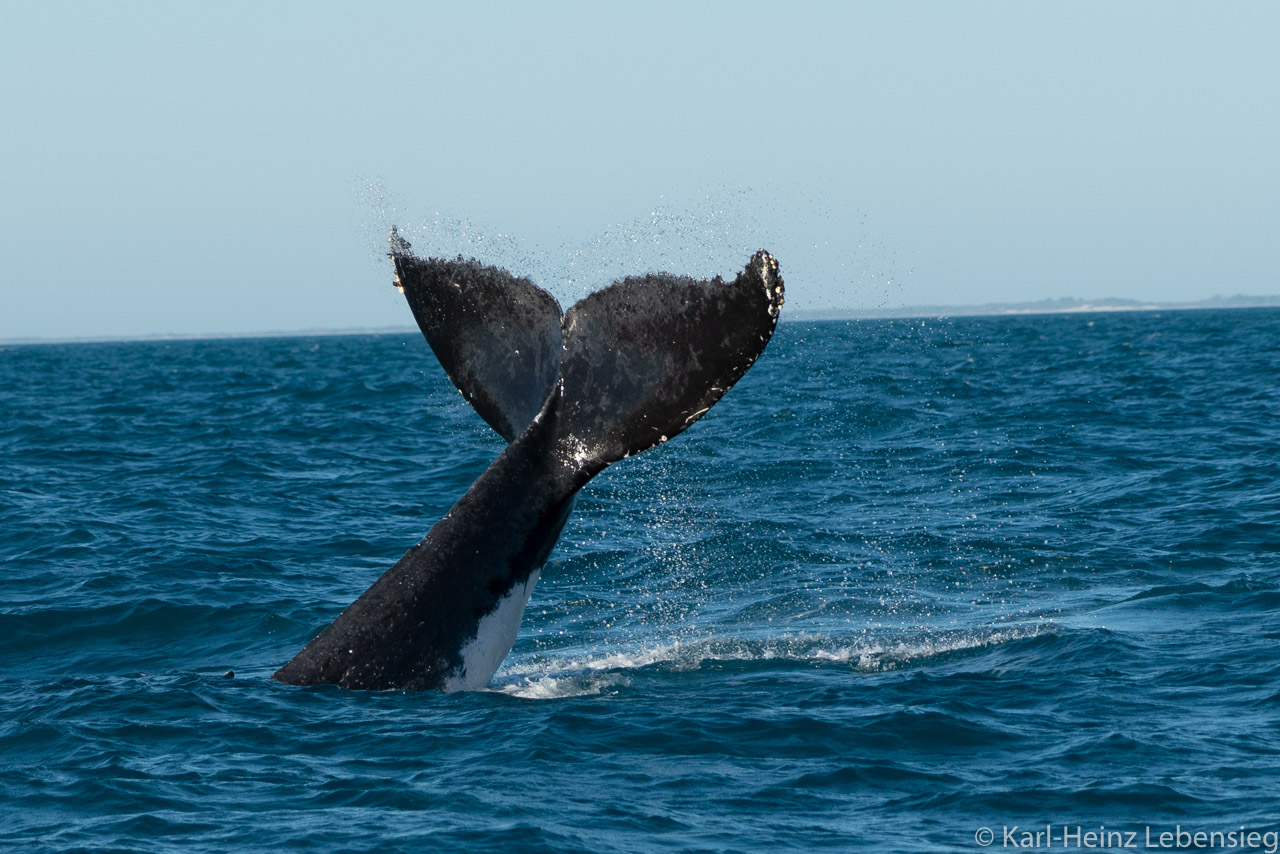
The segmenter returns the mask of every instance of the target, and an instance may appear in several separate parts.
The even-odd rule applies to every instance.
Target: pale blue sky
[[[31,3],[0,0],[0,338],[204,333],[407,325],[411,321],[380,254],[386,224],[400,222],[422,252],[473,253],[544,281],[565,301],[617,274],[656,267],[696,273],[735,272],[754,248],[767,247],[781,259],[793,310],[1108,296],[1177,301],[1225,293],[1280,294],[1280,3],[671,3],[619,4]]]

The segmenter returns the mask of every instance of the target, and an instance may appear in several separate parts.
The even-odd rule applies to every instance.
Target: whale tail
[[[663,273],[625,278],[584,298],[563,314],[555,298],[526,278],[474,261],[414,257],[409,243],[393,227],[389,242],[397,280],[423,333],[449,377],[486,422],[511,443],[557,395],[561,437],[589,472],[583,482],[608,464],[668,440],[700,418],[755,362],[774,332],[785,291],[777,260],[761,249],[733,281],[695,279]]]
[[[273,677],[297,685],[336,684],[351,688],[466,689],[484,687],[513,644],[525,604],[582,485],[607,465],[673,437],[702,416],[756,360],[773,333],[784,295],[777,261],[761,250],[731,283],[660,274],[623,279],[575,304],[563,317],[554,298],[529,281],[474,261],[418,259],[394,229],[390,246],[398,280],[424,333],[450,377],[485,420],[510,444],[434,528]]]

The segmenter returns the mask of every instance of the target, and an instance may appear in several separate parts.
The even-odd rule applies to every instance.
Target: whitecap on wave
[[[842,638],[809,633],[790,634],[766,639],[709,638],[688,642],[679,641],[601,653],[577,650],[514,656],[503,665],[490,686],[491,690],[528,699],[554,699],[602,694],[631,684],[633,672],[649,668],[670,672],[687,672],[722,663],[762,662],[808,664],[848,664],[858,672],[871,673],[894,670],[956,652],[988,648],[1054,631],[1052,624],[1039,624],[934,633],[919,636],[884,638],[868,634]]]

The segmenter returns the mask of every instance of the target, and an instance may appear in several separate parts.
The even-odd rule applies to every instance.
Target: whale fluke
[[[558,377],[561,339],[561,309],[554,297],[527,279],[513,276],[503,269],[481,265],[477,261],[423,259],[392,250],[397,285],[402,288],[417,323],[449,377],[486,422],[509,442],[520,434],[541,408]]]
[[[472,690],[486,685],[514,643],[523,609],[570,511],[578,489],[609,464],[672,438],[702,416],[754,363],[772,336],[783,300],[783,282],[774,257],[761,250],[731,283],[660,274],[622,279],[580,301],[562,316],[557,301],[530,281],[475,261],[419,259],[393,228],[390,256],[416,320],[447,373],[484,419],[510,444],[431,531],[273,677],[296,685],[335,684],[351,688]]]
[[[670,439],[702,416],[753,364],[772,335],[783,300],[783,286],[777,262],[767,252],[759,251],[732,283],[659,274],[626,278],[584,298],[570,309],[564,319],[564,351],[561,362],[566,440],[589,450],[591,475],[606,465]]]

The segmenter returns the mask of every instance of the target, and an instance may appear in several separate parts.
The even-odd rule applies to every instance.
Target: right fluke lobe
[[[564,352],[561,359],[564,433],[574,436],[602,466],[668,440],[698,419],[741,377],[760,355],[775,329],[784,294],[779,265],[770,253],[760,250],[732,282],[693,279],[662,273],[624,279],[583,299],[566,313],[564,324]]]

